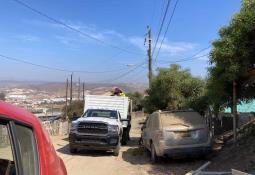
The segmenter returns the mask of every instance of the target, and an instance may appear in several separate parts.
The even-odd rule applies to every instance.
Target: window
[[[37,145],[33,132],[33,130],[27,127],[16,124],[17,139],[20,149],[21,158],[23,169],[25,175],[38,175],[39,173],[38,154]]]
[[[118,119],[118,115],[117,111],[107,110],[98,110],[94,109],[96,110],[89,110],[85,113],[85,117],[101,117],[105,118]]]
[[[7,125],[3,124],[0,123],[0,175],[11,174],[15,174],[16,170],[15,169],[14,159],[12,149],[12,145],[10,139],[10,137]]]
[[[172,113],[168,112],[170,113],[162,113],[161,116],[161,120],[164,127],[174,127],[175,124],[176,126],[180,125],[195,126],[199,125],[203,125],[205,122],[204,123],[204,118],[199,114],[196,112],[178,112]]]
[[[151,124],[150,120],[151,122],[151,116],[149,116],[146,123],[146,128],[149,128],[150,126],[150,122]]]
[[[151,128],[154,129],[159,129],[159,119],[157,113],[155,113],[150,117],[152,117]]]

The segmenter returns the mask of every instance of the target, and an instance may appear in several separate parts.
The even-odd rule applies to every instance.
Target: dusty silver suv
[[[158,111],[151,114],[148,118],[142,130],[142,141],[144,145],[151,153],[151,161],[156,162],[159,157],[166,156],[175,157],[180,156],[205,155],[211,151],[212,147],[212,138],[208,127],[205,122],[204,118],[196,112],[190,111],[175,111],[177,112],[166,111],[164,112]]]

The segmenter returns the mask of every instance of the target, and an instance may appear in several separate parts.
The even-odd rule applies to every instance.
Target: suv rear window
[[[196,112],[176,112],[172,113],[171,112],[167,113],[161,113],[161,116],[160,114],[162,125],[165,127],[173,127],[175,125],[193,126],[200,125],[204,124],[204,120],[203,117]]]

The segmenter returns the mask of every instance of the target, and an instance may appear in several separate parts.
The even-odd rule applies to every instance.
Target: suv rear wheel
[[[154,164],[155,163],[159,161],[159,157],[157,155],[154,144],[152,142],[151,145],[151,160]]]

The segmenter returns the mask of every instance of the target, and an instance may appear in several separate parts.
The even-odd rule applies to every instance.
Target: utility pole
[[[78,101],[80,101],[80,78],[79,76],[78,83]]]
[[[151,45],[152,41],[151,34],[151,28],[148,26],[147,25],[148,31],[148,48],[147,52],[148,56],[148,75],[149,83],[149,87],[151,86],[152,76],[152,51],[151,47],[152,49]]]
[[[237,128],[236,130],[237,126],[237,104],[236,89],[236,82],[237,81],[233,80],[233,105],[232,107],[233,111],[232,109],[233,115],[233,127],[234,139],[235,144],[237,140]]]
[[[82,95],[83,99],[83,103],[85,100],[85,83],[83,81],[83,91]]]
[[[72,87],[73,81],[72,83],[73,74],[72,72],[71,76],[71,80],[70,84],[71,82],[70,87],[70,106],[72,102]]]
[[[68,99],[68,86],[69,82],[68,81],[68,77],[66,80],[66,97],[65,110],[65,118],[67,117],[67,113]]]

